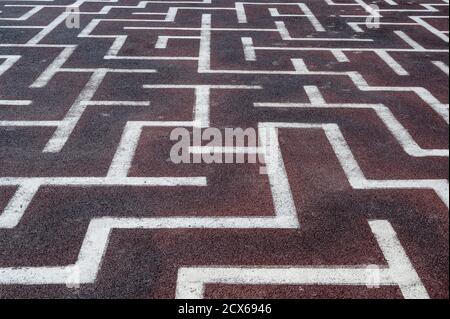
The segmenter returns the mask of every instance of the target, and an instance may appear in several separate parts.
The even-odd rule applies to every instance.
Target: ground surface
[[[168,1],[109,0],[0,0],[0,298],[30,297],[169,298],[209,297],[320,298],[448,298],[449,261],[448,168],[448,0],[378,0],[381,18],[368,18],[369,0],[326,0],[237,2],[228,0]],[[170,159],[172,128],[215,127],[219,128],[254,128],[277,136],[256,152],[276,154],[256,164],[174,164]],[[229,153],[251,151],[246,149],[229,149]]]

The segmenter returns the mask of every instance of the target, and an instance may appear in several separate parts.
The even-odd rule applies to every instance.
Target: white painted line
[[[317,32],[325,32],[326,30],[317,18],[312,12],[306,4],[302,3],[298,4],[298,5],[301,9],[306,15],[309,20]]]
[[[33,84],[31,84],[30,88],[41,88],[46,86],[49,82],[67,61],[72,55],[77,47],[69,47],[65,48],[38,78]]]
[[[85,105],[92,106],[141,106],[150,106],[150,102],[148,101],[87,101],[82,103]]]
[[[316,86],[305,86],[304,89],[311,103],[311,104],[316,105],[326,104],[326,102],[318,87]]]
[[[204,128],[210,126],[210,120],[209,122],[210,112],[210,88],[206,86],[200,86],[195,89],[196,101],[194,111],[194,120],[198,127]]]
[[[244,4],[241,2],[236,2],[235,5],[236,12],[239,25],[240,24],[245,24],[249,21],[247,21],[247,17],[245,11]]]
[[[64,119],[58,127],[53,135],[44,148],[44,152],[55,153],[60,152],[69,138],[78,123],[79,120],[82,116],[87,106],[84,102],[91,100],[105,77],[108,71],[104,69],[99,69],[94,72],[86,85],[69,110]]]
[[[199,53],[198,72],[210,70],[211,42],[210,44],[211,38],[211,30],[210,32],[211,24],[211,15],[205,13],[202,17],[202,28],[200,38],[201,38],[200,43]]]
[[[0,214],[0,228],[12,228],[16,227],[21,219],[32,200],[35,195],[40,187],[39,183],[27,181],[20,186],[13,197],[9,202],[7,206],[4,210],[2,214]]]
[[[0,55],[0,59],[5,59],[5,61],[4,62],[0,64],[0,76],[1,76],[13,66],[16,62],[20,60],[21,56],[15,55]]]
[[[1,100],[0,98],[0,106],[30,106],[32,103],[32,101],[28,100]]]
[[[350,62],[350,61],[343,51],[341,50],[332,50],[331,52],[335,57],[338,62],[345,63]]]
[[[242,37],[241,40],[243,45],[245,58],[246,61],[256,61],[256,53],[253,46],[253,42],[252,38],[248,37]]]
[[[385,51],[381,50],[378,50],[374,52],[399,76],[408,76],[409,74],[390,54]]]
[[[448,76],[449,76],[449,66],[443,62],[441,61],[433,61],[432,63]]]
[[[414,49],[419,51],[423,51],[426,50],[426,49],[410,37],[404,32],[402,31],[394,31],[395,34],[400,37],[400,38]]]

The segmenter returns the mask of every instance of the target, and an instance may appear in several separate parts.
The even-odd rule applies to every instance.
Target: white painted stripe
[[[209,154],[213,153],[218,154],[260,154],[264,152],[264,148],[252,147],[229,147],[215,146],[217,147],[211,146],[192,146],[194,147],[189,147],[189,151],[193,154]]]
[[[110,178],[122,178],[127,176],[132,164],[142,131],[143,127],[193,127],[196,122],[171,122],[165,121],[163,122],[128,122],[123,132],[122,137],[111,164],[107,176]]]
[[[252,38],[248,37],[242,37],[241,40],[243,45],[245,58],[246,61],[256,61],[256,53],[253,46],[253,42]]]
[[[5,59],[5,61],[4,62],[0,64],[0,76],[1,76],[13,66],[16,62],[20,60],[21,56],[13,55],[6,56],[4,55],[0,55],[0,59]]]
[[[236,2],[235,5],[236,12],[238,21],[238,23],[242,24],[246,24],[247,22],[247,17],[245,11],[244,4],[240,2]]]
[[[311,103],[311,104],[316,105],[326,104],[326,102],[318,87],[316,86],[305,86],[304,89]]]
[[[383,0],[388,4],[393,6],[397,6],[398,5],[396,1],[392,0]]]
[[[350,61],[343,51],[341,50],[332,50],[331,52],[335,57],[338,62],[345,63],[350,62]]]
[[[309,20],[317,32],[325,32],[326,30],[317,18],[305,3],[299,3],[298,5],[301,9],[306,15],[306,16]]]
[[[116,38],[112,45],[106,54],[106,56],[117,56],[122,48],[125,44],[127,40],[128,36],[124,35],[119,35],[121,36],[116,36]]]
[[[62,122],[58,121],[0,121],[0,127],[54,127],[58,126]]]
[[[105,177],[0,177],[0,186],[16,186],[32,184],[33,185],[38,184],[42,186],[55,186],[59,187],[64,186],[97,187],[122,186],[138,186],[142,187],[153,186],[206,186],[207,182],[205,177],[137,177],[115,176],[109,176]]]
[[[32,200],[39,189],[40,184],[32,181],[28,181],[19,186],[19,188],[4,210],[2,215],[0,213],[0,228],[12,228],[16,227],[21,219]]]
[[[369,224],[374,234],[388,264],[392,279],[396,281],[406,299],[429,299],[429,296],[419,277],[397,237],[396,233],[388,221],[370,221]]]
[[[133,158],[137,148],[139,140],[142,130],[142,126],[134,124],[133,122],[128,122],[124,130],[118,147],[109,169],[107,176],[110,177],[126,177],[131,166]]]
[[[385,51],[381,50],[378,50],[374,52],[399,76],[408,76],[409,74],[390,54]]]
[[[48,25],[44,27],[44,29],[31,39],[26,43],[32,45],[37,44],[41,41],[49,34],[68,18],[71,14],[67,12],[64,12],[56,18]],[[81,2],[85,2],[83,1],[77,1],[78,3]],[[76,7],[75,3],[73,6]]]
[[[202,25],[199,53],[198,72],[210,70],[211,48],[211,30],[210,32],[211,24],[211,14],[203,14],[202,17]]]
[[[0,106],[30,106],[32,103],[32,101],[28,100],[0,100]]]
[[[150,102],[148,101],[87,101],[82,103],[85,105],[92,106],[150,106]]]
[[[432,63],[448,76],[449,74],[449,66],[443,62],[441,61],[433,61]]]
[[[199,86],[195,89],[196,99],[194,111],[194,120],[198,127],[204,128],[210,126],[210,119],[209,121],[210,113],[209,115],[210,109],[210,87],[204,86]]]

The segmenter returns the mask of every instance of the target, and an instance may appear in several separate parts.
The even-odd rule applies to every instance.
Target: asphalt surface
[[[18,1],[0,1],[0,298],[277,298],[449,298],[448,129],[448,3],[440,0],[376,1],[381,13],[379,29],[366,24],[370,1],[344,0],[260,1],[248,3],[226,0],[188,1]],[[174,163],[170,156],[174,142],[169,138],[174,127],[185,127],[192,135],[194,119],[201,119],[224,134],[226,128],[253,128],[261,138],[257,127],[269,123],[278,128],[278,144],[282,156],[274,165],[266,164],[275,174],[260,174],[264,163]],[[179,271],[204,267],[242,269],[242,274],[220,279],[189,277],[186,285]],[[280,277],[270,269],[330,269],[325,278],[304,275]],[[384,245],[370,222],[381,223],[394,231],[395,242]],[[388,279],[378,287],[371,287],[371,266],[388,271]],[[124,141],[128,128],[145,123],[135,137]],[[189,284],[201,284],[201,295],[190,295]],[[134,178],[159,178],[146,183],[128,184]],[[132,157],[128,163],[120,159],[114,167],[120,150]],[[342,135],[344,142],[326,129],[332,124]],[[354,280],[340,279],[338,269],[345,269]],[[80,27],[68,28],[66,22],[80,17]],[[183,177],[185,185],[162,181]],[[101,234],[105,228],[110,232],[105,243]],[[247,275],[248,268],[265,275]],[[77,9],[75,16],[65,12],[67,8]],[[196,185],[197,178],[205,178],[205,185]],[[77,266],[80,273],[72,273],[71,265]],[[282,219],[285,213],[294,219]],[[145,224],[162,223],[156,227]]]

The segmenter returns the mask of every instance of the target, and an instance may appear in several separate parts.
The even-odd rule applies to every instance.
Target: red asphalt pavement
[[[280,0],[241,2],[226,0],[149,1],[129,0],[106,1],[86,0],[18,1],[2,0],[0,4],[0,298],[449,298],[448,129],[448,0],[310,0],[296,1]],[[253,128],[262,140],[263,126],[279,134],[272,145],[278,157],[266,157],[266,163],[174,163],[171,159],[171,130],[182,126],[192,134],[199,122],[224,134],[227,128]]]

